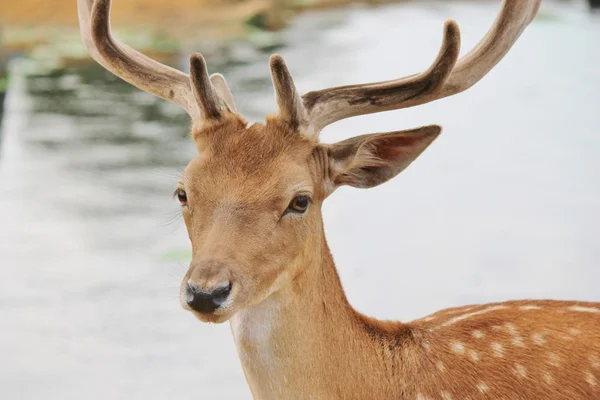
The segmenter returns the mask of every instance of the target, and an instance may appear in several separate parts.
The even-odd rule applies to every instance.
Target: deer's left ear
[[[370,188],[385,182],[394,177],[407,167],[426,149],[441,132],[441,126],[434,125],[403,131],[372,134],[359,136],[326,146],[330,168],[329,179],[335,188],[343,185],[348,185],[359,188]]]

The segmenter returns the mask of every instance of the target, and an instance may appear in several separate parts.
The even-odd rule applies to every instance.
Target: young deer
[[[150,59],[113,38],[109,26],[110,0],[78,0],[81,35],[92,57],[109,70],[139,88],[182,106],[193,119],[192,136],[199,153],[188,165],[176,188],[193,251],[193,259],[181,286],[181,304],[201,321],[219,323],[230,320],[239,356],[253,396],[262,399],[533,399],[600,399],[600,304],[565,301],[513,301],[448,309],[409,323],[378,321],[355,312],[346,299],[324,235],[321,213],[322,202],[341,184],[368,189],[389,180],[406,168],[439,134],[442,128],[434,125],[403,131],[362,135],[334,144],[320,144],[317,137],[324,126],[348,117],[418,105],[462,92],[478,82],[501,60],[536,14],[541,0],[504,0],[500,14],[487,34],[472,51],[459,60],[459,29],[455,21],[446,22],[441,50],[428,71],[397,80],[332,88],[298,95],[283,59],[275,54],[269,62],[280,112],[263,123],[249,126],[237,112],[231,93],[222,75],[209,76],[202,55],[192,54],[190,76]]]

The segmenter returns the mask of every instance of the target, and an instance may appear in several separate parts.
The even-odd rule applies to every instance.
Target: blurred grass
[[[550,12],[545,12],[541,9],[536,16],[534,21],[541,22],[558,22],[563,20],[559,15],[548,13]]]
[[[170,249],[158,255],[159,261],[166,262],[189,262],[192,257],[191,249]]]

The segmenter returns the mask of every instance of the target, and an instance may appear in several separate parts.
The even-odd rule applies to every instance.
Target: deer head
[[[445,24],[442,45],[436,59],[425,72],[392,81],[329,88],[300,95],[282,58],[276,54],[270,58],[270,68],[279,110],[263,124],[249,125],[237,112],[231,93],[223,77],[217,74],[209,76],[205,61],[199,53],[191,55],[189,75],[152,60],[112,37],[109,24],[110,0],[78,0],[79,17],[83,40],[92,57],[113,73],[141,89],[180,105],[192,117],[192,136],[199,154],[189,163],[175,190],[175,196],[179,199],[193,251],[193,259],[181,286],[181,304],[203,321],[223,322],[239,310],[260,302],[284,286],[289,286],[303,271],[304,260],[313,256],[315,247],[325,246],[321,214],[321,204],[338,186],[347,185],[359,188],[370,188],[388,181],[410,165],[433,141],[441,132],[441,126],[433,125],[402,131],[367,134],[332,144],[319,143],[319,133],[325,126],[345,118],[418,105],[456,94],[469,88],[486,75],[505,55],[537,12],[539,1],[504,0],[500,14],[487,34],[472,51],[459,60],[460,41],[459,28],[453,20]]]

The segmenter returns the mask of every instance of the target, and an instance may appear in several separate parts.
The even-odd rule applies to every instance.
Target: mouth
[[[232,313],[226,312],[221,313],[217,311],[208,313],[199,312],[191,309],[188,309],[196,318],[202,322],[209,323],[220,324],[225,322],[229,320]]]

